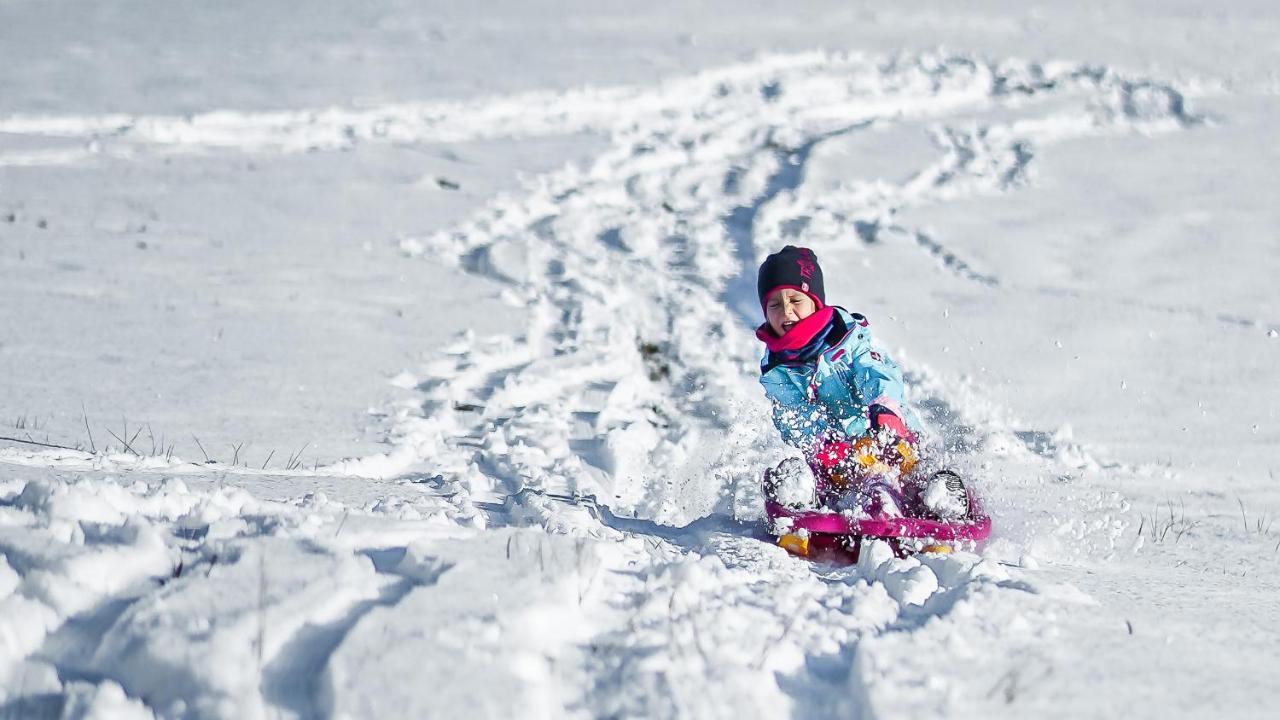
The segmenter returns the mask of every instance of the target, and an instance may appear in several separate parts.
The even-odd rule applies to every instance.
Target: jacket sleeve
[[[772,407],[772,421],[785,442],[809,454],[823,441],[832,434],[833,423],[820,405],[809,402],[802,391],[793,384],[789,378],[766,374],[760,379]]]
[[[784,441],[808,454],[814,451],[822,439],[830,434],[830,425],[816,407],[800,408],[787,406],[775,401],[773,409],[773,423],[781,434]]]
[[[877,404],[883,405],[902,418],[913,431],[919,433],[921,429],[919,421],[907,405],[905,398],[905,387],[901,371],[898,366],[889,355],[873,338],[868,322],[863,315],[851,314],[850,333],[842,344],[847,351],[848,363],[854,385],[866,406]]]

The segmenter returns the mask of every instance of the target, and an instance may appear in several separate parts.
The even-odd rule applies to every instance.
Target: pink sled
[[[891,518],[887,519],[853,518],[830,511],[792,509],[766,498],[765,507],[767,516],[772,520],[790,518],[792,530],[804,530],[815,534],[879,538],[914,538],[944,541],[980,541],[989,537],[991,530],[991,519],[983,511],[976,501],[970,498],[970,518],[962,521],[946,521],[914,517]]]

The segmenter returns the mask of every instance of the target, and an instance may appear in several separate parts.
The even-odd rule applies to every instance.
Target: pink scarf
[[[811,343],[818,334],[829,326],[835,310],[834,306],[826,306],[800,321],[781,337],[776,336],[767,321],[756,330],[756,337],[764,343],[770,352],[779,352],[800,350]]]

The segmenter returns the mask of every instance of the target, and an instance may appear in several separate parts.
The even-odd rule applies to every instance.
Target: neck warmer
[[[835,320],[835,308],[829,305],[800,321],[781,337],[775,336],[767,322],[758,328],[756,332],[757,338],[764,342],[769,352],[764,366],[771,367],[780,364],[811,362],[821,353],[825,346],[825,340]]]

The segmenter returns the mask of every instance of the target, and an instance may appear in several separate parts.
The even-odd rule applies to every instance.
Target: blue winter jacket
[[[885,351],[874,343],[866,317],[836,307],[832,326],[824,342],[826,347],[815,361],[787,364],[772,362],[768,350],[762,360],[760,381],[773,407],[773,420],[784,441],[810,454],[827,441],[857,437],[869,429],[867,406],[874,403],[882,405],[897,413],[914,433],[921,435],[921,423],[905,402],[902,374],[898,367]]]

